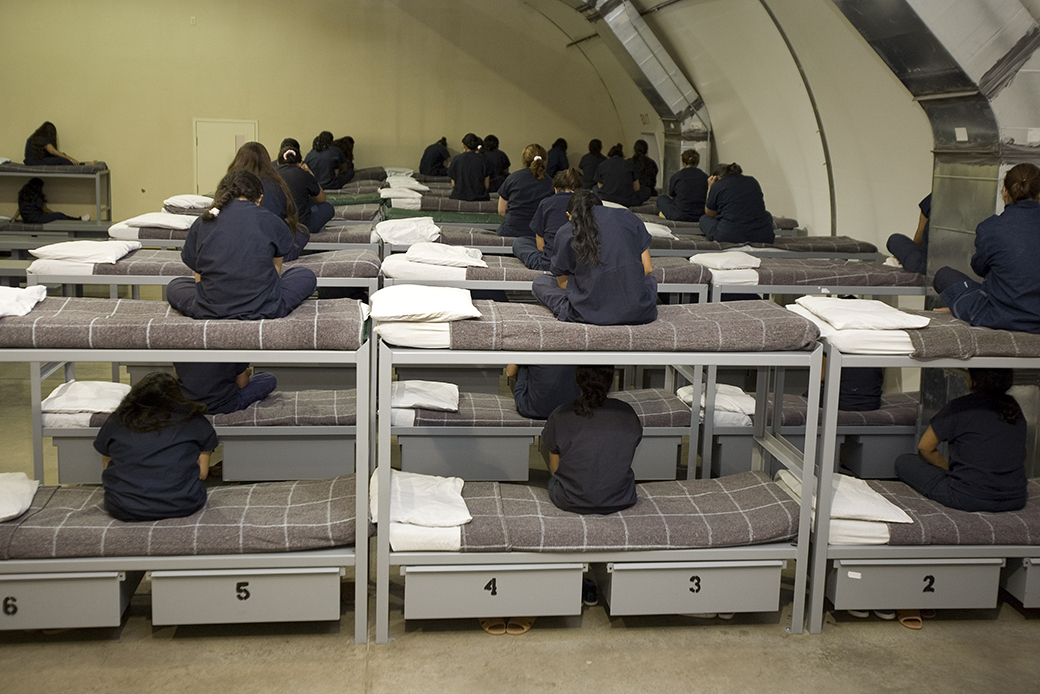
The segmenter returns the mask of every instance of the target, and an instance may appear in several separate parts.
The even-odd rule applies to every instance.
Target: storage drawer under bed
[[[1005,560],[998,558],[978,558],[952,559],[858,560],[835,559],[831,561],[827,574],[826,595],[837,609],[987,609],[996,607],[1001,569]]]
[[[1001,572],[1001,586],[1020,601],[1025,608],[1033,608],[1040,607],[1040,557],[1009,559]]]
[[[343,571],[340,567],[303,567],[282,569],[207,570],[168,570],[150,572],[152,601],[152,620],[154,625],[171,625],[319,621],[335,621],[340,619],[340,581]]]
[[[608,579],[604,592],[611,616],[729,612],[770,612],[778,610],[782,570],[787,563],[782,560],[754,561],[680,562],[615,563],[607,565]]]
[[[0,630],[118,627],[130,600],[142,578],[144,572],[101,571],[94,572],[11,574],[0,574]]]
[[[512,616],[559,616],[580,614],[582,605],[581,597],[582,575],[586,565],[581,563],[539,564],[401,566],[401,572],[405,577],[404,619],[472,618]]]

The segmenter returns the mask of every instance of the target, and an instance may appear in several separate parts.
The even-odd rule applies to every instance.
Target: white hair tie
[[[283,154],[283,159],[286,155],[291,154],[296,155],[296,154],[295,150],[291,149],[287,149]]]
[[[220,212],[220,208],[214,207],[209,210],[210,215],[213,216],[218,216]]]
[[[536,155],[533,159],[532,161],[537,161],[542,160],[542,157],[540,155]]]

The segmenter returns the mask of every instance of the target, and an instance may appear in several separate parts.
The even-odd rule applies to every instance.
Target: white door
[[[258,121],[251,120],[194,119],[195,147],[195,193],[205,195],[213,193],[239,148],[246,142],[258,140]]]

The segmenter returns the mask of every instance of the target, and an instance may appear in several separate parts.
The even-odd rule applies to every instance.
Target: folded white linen
[[[673,239],[677,239],[677,238],[668,227],[664,225],[648,222],[644,225],[652,237]]]
[[[911,354],[915,349],[908,333],[903,330],[838,330],[829,323],[801,306],[794,304],[785,307],[789,310],[813,322],[820,330],[821,338],[826,340],[844,354],[858,354],[901,355]]]
[[[461,551],[461,526],[437,528],[392,522],[390,524],[389,541],[392,551],[398,552],[419,551]]]
[[[44,412],[42,415],[42,426],[45,428],[86,428],[90,427],[91,416],[95,413],[89,412],[63,413],[52,413]]]
[[[143,214],[123,221],[123,223],[129,226],[136,227],[149,227],[179,230],[187,230],[200,217],[192,215],[183,215],[164,212],[154,212]]]
[[[619,209],[629,209],[625,206],[620,204],[605,200],[602,201],[603,206],[608,207]]]
[[[95,265],[93,262],[88,262],[65,260],[41,259],[35,259],[26,270],[27,274],[46,275],[65,275],[88,276],[92,275]]]
[[[912,518],[904,511],[871,488],[865,480],[842,474],[835,473],[832,482],[833,493],[831,513],[831,517],[851,520],[874,521],[894,523],[913,523]],[[778,479],[782,479],[796,494],[801,495],[801,480],[789,470],[784,469],[777,473]]]
[[[406,280],[431,280],[462,281],[466,280],[466,268],[441,265],[434,265],[412,261],[403,253],[388,255],[382,262],[380,270],[382,275],[388,278]]]
[[[829,544],[840,545],[878,545],[887,544],[890,539],[890,535],[887,524],[883,522],[831,518],[829,532]],[[780,488],[796,501],[800,499],[799,494],[795,493],[782,478],[778,478],[776,482]]]
[[[46,413],[113,412],[131,389],[130,385],[120,383],[100,381],[77,381],[73,380],[59,385],[41,402],[41,410]]]
[[[439,411],[457,412],[459,405],[459,389],[456,384],[418,380],[407,380],[393,383],[391,387],[391,408],[420,408]]]
[[[101,241],[84,241],[71,241],[46,245],[29,251],[34,257],[55,260],[66,260],[95,263],[114,263],[132,251],[142,248],[140,242],[111,240]]]
[[[753,426],[753,422],[749,416],[742,413],[732,412],[720,410],[715,410],[713,419],[715,428],[749,428]],[[702,408],[699,413],[699,422],[704,423],[704,412]]]
[[[213,198],[206,196],[190,194],[182,194],[173,196],[164,200],[164,205],[174,207],[197,210],[205,210],[212,206],[213,202]]]
[[[416,190],[408,188],[397,188],[391,187],[389,188],[382,188],[378,191],[381,198],[386,199],[421,199],[422,196],[420,192]]]
[[[387,243],[399,245],[409,245],[413,243],[424,241],[436,241],[440,236],[440,230],[431,217],[418,217],[414,218],[381,221],[375,225],[372,235],[372,243],[381,240]]]
[[[451,527],[469,523],[472,519],[461,493],[465,482],[459,477],[443,477],[390,470],[390,521],[430,527]],[[372,474],[370,489],[370,512],[373,522],[378,518],[378,482],[379,469]]]
[[[761,264],[761,259],[744,252],[743,251],[730,251],[694,254],[690,259],[691,263],[698,264],[713,270],[734,270],[758,268]]]
[[[414,211],[420,211],[422,208],[422,203],[420,198],[398,198],[393,200],[392,206],[398,209]]]
[[[0,473],[0,521],[10,520],[23,514],[29,507],[40,483],[36,480],[30,480],[26,474],[20,473]]]
[[[108,232],[110,238],[124,240],[138,240],[140,231],[138,227],[132,227],[122,222],[117,222],[109,227]]]
[[[414,262],[437,265],[459,267],[476,267],[485,268],[489,266],[482,259],[482,253],[479,249],[456,246],[450,246],[442,243],[421,242],[410,245],[405,255],[410,261]]]
[[[450,349],[450,323],[386,322],[375,325],[374,332],[387,343],[392,345],[425,349]]]
[[[399,408],[391,408],[391,425],[409,427],[414,425],[415,417],[415,409]]]
[[[0,286],[0,317],[7,316],[23,316],[27,314],[41,301],[46,298],[46,287],[42,285],[36,285],[31,287],[19,288]]]
[[[389,175],[386,181],[387,188],[402,188],[409,189],[413,191],[426,192],[430,190],[430,187],[416,180],[410,175]]]
[[[754,415],[756,402],[754,397],[746,393],[739,387],[727,384],[716,383],[715,409],[730,412],[742,413],[746,415]],[[677,395],[686,404],[691,405],[693,401],[693,385],[678,388]],[[702,384],[700,398],[700,407],[704,408],[706,400],[706,386]]]
[[[12,161],[8,158],[4,157],[0,157],[0,164],[10,163],[8,162]]]
[[[714,285],[757,285],[759,278],[757,270],[753,269],[734,269],[732,270],[711,270],[711,280]]]
[[[401,167],[383,167],[389,179],[391,177],[402,176],[411,177],[414,173],[414,169]]]
[[[796,303],[826,321],[839,330],[901,330],[927,327],[930,322],[929,317],[910,314],[877,300],[861,299],[842,299],[835,297],[822,297],[804,296],[796,299]]]
[[[382,288],[374,293],[369,300],[372,318],[377,321],[446,322],[481,317],[481,313],[474,307],[469,290],[453,287],[426,286],[415,284],[401,284]]]
[[[883,264],[890,267],[903,268],[902,264],[893,256],[888,256],[883,262]]]

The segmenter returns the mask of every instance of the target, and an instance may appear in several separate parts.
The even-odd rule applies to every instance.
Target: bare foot
[[[938,308],[932,309],[934,313],[935,312],[940,313],[951,314],[950,308],[946,307],[940,307],[942,308]]]

